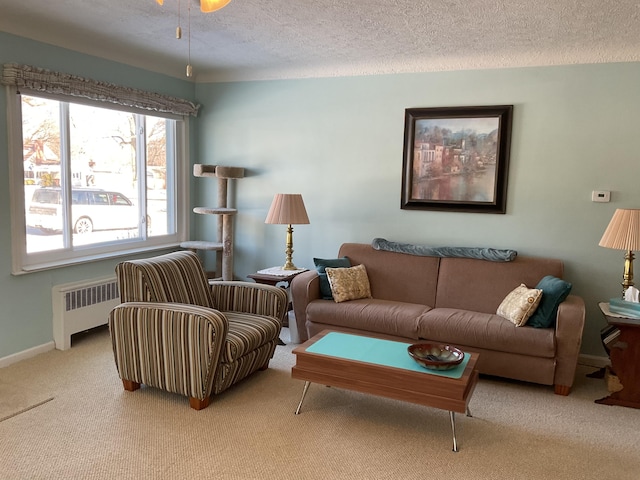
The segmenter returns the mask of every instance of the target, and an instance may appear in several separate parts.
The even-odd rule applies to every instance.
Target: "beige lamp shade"
[[[640,250],[640,209],[617,209],[614,214],[603,236],[599,243],[599,246],[615,249],[629,251],[635,251]]]
[[[270,208],[265,221],[266,224],[310,224],[309,220],[301,194],[276,194]]]

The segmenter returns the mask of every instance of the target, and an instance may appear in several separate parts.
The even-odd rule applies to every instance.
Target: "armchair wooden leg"
[[[570,386],[562,385],[554,385],[554,393],[558,395],[562,395],[565,396],[569,395],[571,388]]]
[[[140,388],[140,383],[135,382],[128,380],[122,379],[123,385],[125,390],[130,391],[134,391]]]
[[[190,407],[193,409],[197,410],[201,410],[205,408],[209,405],[210,401],[210,397],[207,397],[203,400],[192,397],[189,397]]]

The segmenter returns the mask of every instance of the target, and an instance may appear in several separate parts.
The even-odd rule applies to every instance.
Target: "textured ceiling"
[[[191,60],[196,81],[214,81],[316,77],[369,74],[628,61],[640,61],[640,2],[628,0],[394,0],[235,0],[218,12],[202,14],[196,0],[166,0],[161,7],[153,0],[106,0],[101,2],[82,0],[0,0],[0,30],[24,37],[183,78],[188,54],[188,6],[191,1]],[[181,7],[182,41],[175,38],[179,3]]]

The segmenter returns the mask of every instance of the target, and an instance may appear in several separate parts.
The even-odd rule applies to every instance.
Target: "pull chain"
[[[178,25],[176,29],[176,36],[177,40],[182,38],[181,19],[181,4],[180,0],[178,0]]]
[[[191,57],[190,53],[191,47],[191,2],[188,2],[188,63],[186,67],[186,76],[190,78],[193,74],[191,63]]]

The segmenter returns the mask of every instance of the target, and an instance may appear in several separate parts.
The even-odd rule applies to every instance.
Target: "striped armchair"
[[[109,326],[116,366],[125,389],[132,391],[138,389],[141,384],[188,396],[192,408],[199,410],[208,407],[211,395],[220,393],[257,370],[266,370],[275,350],[288,304],[288,296],[282,288],[246,282],[222,281],[209,283],[197,255],[189,251],[180,251],[148,259],[128,261],[117,264],[116,269],[122,303],[109,312]]]

